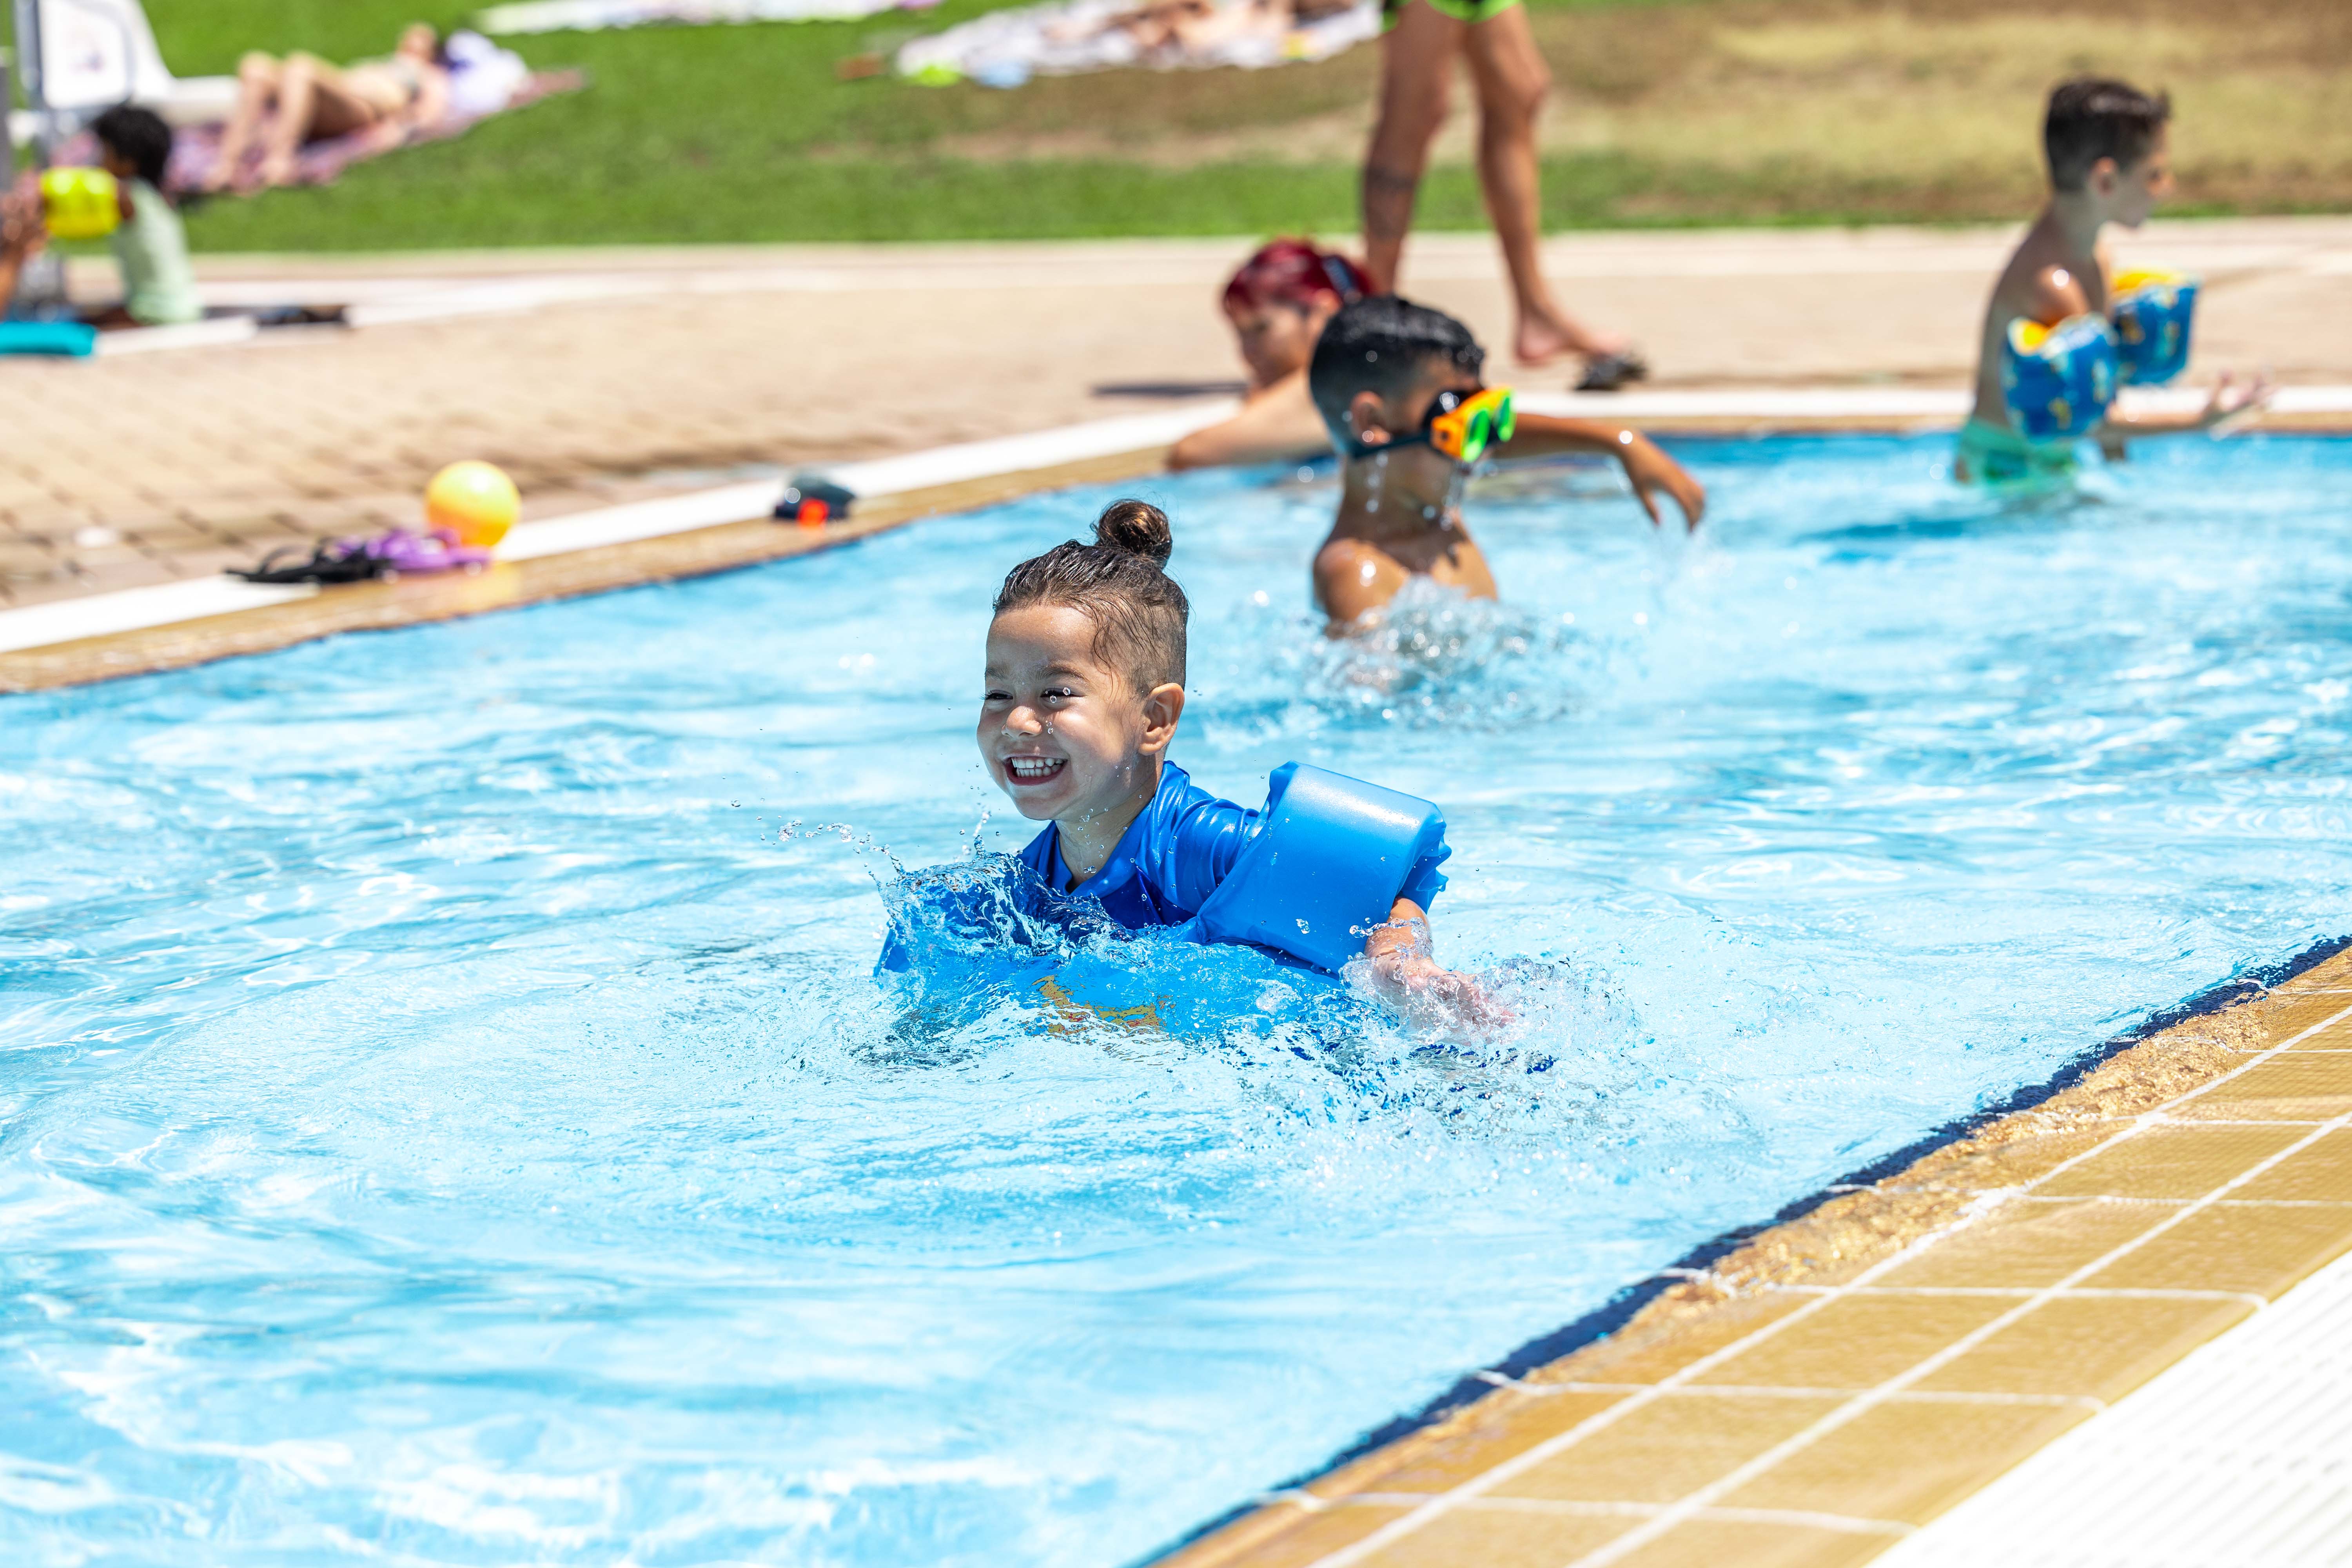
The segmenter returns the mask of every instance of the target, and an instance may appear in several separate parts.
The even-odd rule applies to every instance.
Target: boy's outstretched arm
[[[1654,525],[1663,521],[1655,494],[1661,489],[1674,498],[1692,531],[1699,525],[1706,509],[1706,490],[1696,480],[1639,431],[1613,423],[1521,413],[1517,417],[1513,439],[1494,449],[1498,456],[1509,458],[1540,457],[1570,452],[1606,453],[1618,458]]]
[[[2112,407],[2096,434],[2103,442],[2115,446],[2133,437],[2210,431],[2228,421],[2260,410],[2268,405],[2276,389],[2267,373],[2259,374],[2241,389],[2233,374],[2225,372],[2220,376],[2204,408],[2196,414],[2137,416],[2126,414],[2119,404]]]
[[[1230,418],[1183,437],[1170,449],[1168,467],[1179,470],[1212,466],[1310,458],[1330,451],[1330,438],[1307,389],[1304,371],[1279,381]]]
[[[1374,929],[1364,947],[1380,990],[1402,1010],[1430,1022],[1459,1022],[1476,1026],[1496,1026],[1510,1022],[1511,1013],[1486,994],[1471,977],[1444,969],[1433,957],[1433,939],[1424,909],[1408,898],[1395,900],[1387,923]]]

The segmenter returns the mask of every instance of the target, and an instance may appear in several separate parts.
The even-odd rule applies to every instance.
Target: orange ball
[[[478,548],[492,548],[504,538],[519,518],[520,494],[509,476],[494,465],[478,459],[452,463],[436,473],[426,489],[425,501],[427,522],[434,528],[454,531],[463,545]]]

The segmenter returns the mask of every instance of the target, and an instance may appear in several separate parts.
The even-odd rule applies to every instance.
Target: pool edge
[[[929,517],[1007,501],[1053,489],[1163,475],[1169,446],[1157,442],[1106,453],[1088,436],[1110,426],[1152,422],[1145,417],[1072,426],[875,461],[874,468],[988,450],[1003,462],[1011,447],[1032,458],[1054,451],[1078,455],[1038,465],[1015,457],[1003,471],[966,471],[971,477],[883,493],[860,504],[857,517],[837,525],[805,531],[758,517],[495,563],[478,574],[344,584],[279,602],[21,647],[0,646],[0,696],[62,689],[182,668],[351,632],[392,629],[744,568],[857,542]],[[1848,391],[1822,409],[1776,393],[1717,392],[1666,395],[1675,408],[1641,420],[1649,433],[1663,437],[1762,439],[1782,435],[1928,436],[1958,429],[1949,410],[1921,413],[1904,395]],[[2248,431],[2305,436],[2352,436],[2352,387],[2302,389],[2322,395],[2308,410],[2270,410],[2242,426]],[[1641,395],[1537,394],[1526,403],[1589,416],[1618,406],[1639,417]]]
[[[1571,1568],[1733,1561],[1817,1568],[1867,1561],[2352,1247],[2352,1202],[2290,1202],[2263,1184],[2352,1177],[2352,952],[2342,939],[2318,943],[2273,974],[2236,978],[2080,1057],[2058,1076],[1949,1136],[1936,1135],[1786,1210],[1768,1227],[1723,1238],[1578,1322],[1537,1341],[1301,1481],[1259,1498],[1144,1561],[1162,1568],[1380,1568],[1529,1556]],[[1879,1362],[1883,1374],[1822,1379],[1820,1373]]]
[[[496,562],[481,572],[344,584],[293,600],[0,653],[0,694],[29,693],[163,672],[284,647],[342,633],[386,630],[727,572],[852,544],[934,516],[967,510],[1066,487],[1140,478],[1163,470],[1165,447],[1150,447],[910,489],[866,501],[846,521],[810,529],[761,517],[512,562]]]

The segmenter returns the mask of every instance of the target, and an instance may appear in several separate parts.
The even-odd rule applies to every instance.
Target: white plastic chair
[[[174,125],[226,121],[236,101],[237,84],[235,77],[174,78],[164,63],[139,0],[13,0],[23,108],[10,112],[8,128],[11,142],[36,142],[46,147],[112,105],[129,100],[152,109]]]

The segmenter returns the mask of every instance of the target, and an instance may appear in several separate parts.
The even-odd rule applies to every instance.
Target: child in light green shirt
[[[172,146],[172,132],[152,110],[125,105],[106,111],[91,128],[100,145],[100,163],[116,180],[119,224],[110,237],[125,291],[122,303],[84,316],[88,323],[104,330],[177,324],[201,320],[205,312],[197,291],[181,217],[162,191]],[[0,308],[13,294],[22,265],[45,246],[48,237],[39,218],[37,195],[28,189],[0,216]]]
[[[154,326],[194,321],[203,316],[181,217],[162,193],[172,146],[172,132],[160,116],[146,109],[125,105],[107,110],[93,126],[105,168],[120,182],[121,222],[109,239],[121,272],[125,299],[116,310],[93,319],[93,324]]]

